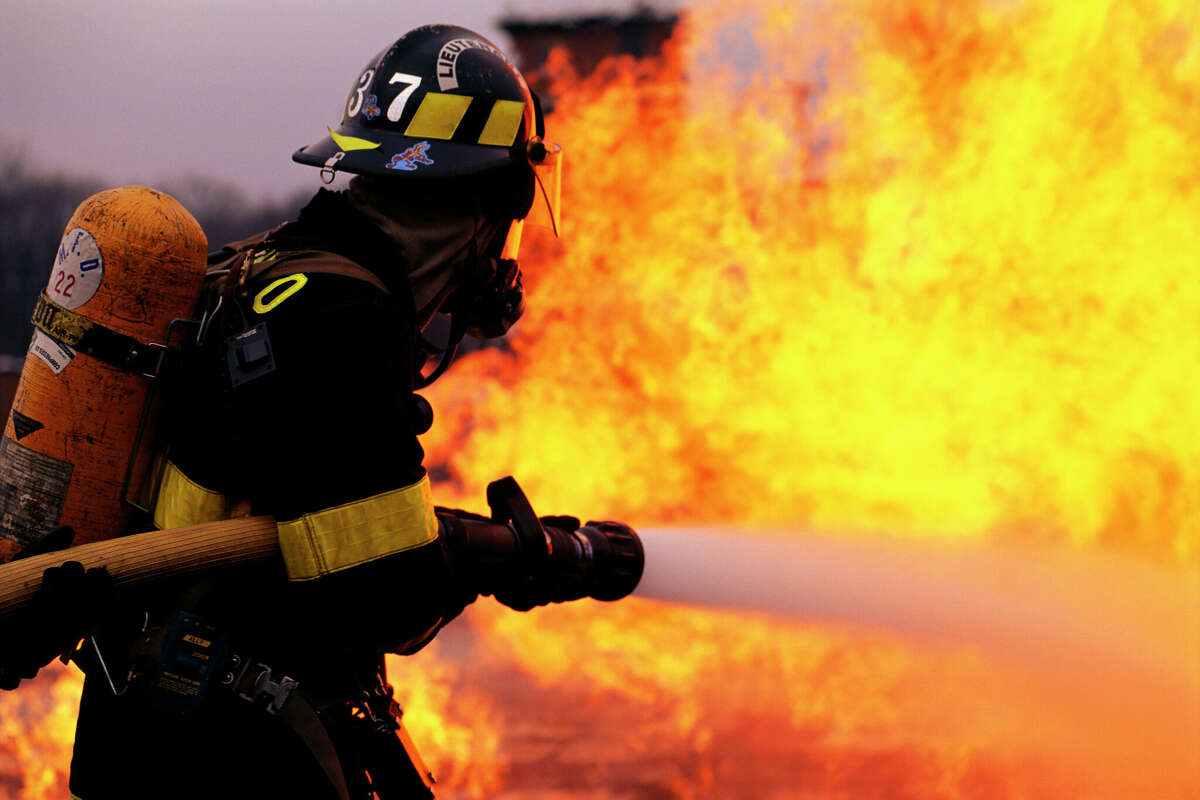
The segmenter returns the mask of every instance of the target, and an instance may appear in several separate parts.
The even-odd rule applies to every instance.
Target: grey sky
[[[173,176],[202,174],[238,185],[251,196],[278,197],[316,182],[316,170],[290,162],[291,151],[317,139],[336,120],[338,109],[356,74],[372,55],[410,28],[430,22],[451,22],[475,29],[506,47],[509,43],[495,22],[506,14],[543,17],[576,10],[621,12],[635,6],[634,0],[510,0],[494,4],[470,0],[442,0],[435,4],[373,0],[324,3],[295,0],[5,0],[0,5],[0,70],[4,88],[0,103],[0,145],[22,144],[32,165],[55,172],[96,177],[114,185],[129,183],[160,185]],[[666,0],[652,5],[678,5]]]

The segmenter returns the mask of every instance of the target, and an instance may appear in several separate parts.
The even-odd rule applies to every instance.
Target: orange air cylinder
[[[0,444],[0,562],[8,561],[20,548],[57,524],[73,525],[78,545],[123,534],[131,509],[124,501],[125,478],[131,457],[142,467],[150,461],[145,452],[153,438],[149,430],[143,434],[138,455],[133,452],[150,381],[141,371],[124,368],[71,348],[68,333],[56,338],[40,328],[35,331]],[[99,326],[143,344],[164,343],[173,318],[192,318],[205,274],[207,240],[192,214],[169,195],[136,185],[99,192],[81,203],[67,224],[39,310],[57,313],[61,332]]]

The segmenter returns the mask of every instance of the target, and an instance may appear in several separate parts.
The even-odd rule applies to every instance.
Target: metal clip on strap
[[[329,735],[314,709],[300,692],[293,693],[299,682],[285,676],[275,681],[268,665],[233,654],[229,660],[230,670],[221,678],[221,683],[235,692],[237,696],[272,714],[279,715],[305,744],[321,768],[332,789],[340,800],[350,800],[349,792],[338,756]]]
[[[258,704],[266,700],[265,708],[269,713],[278,714],[291,695],[297,685],[296,681],[286,676],[281,677],[277,682],[272,680],[272,673],[270,668],[262,664],[256,664],[254,670],[261,669],[255,678],[250,693],[238,692],[242,698]]]
[[[271,667],[261,662],[254,662],[234,653],[230,658],[230,668],[219,681],[231,689],[242,699],[264,708],[270,713],[278,715],[299,683],[286,675],[274,681]]]
[[[320,176],[323,183],[328,184],[332,183],[335,177],[335,165],[346,156],[345,151],[339,151],[326,160],[320,172]]]

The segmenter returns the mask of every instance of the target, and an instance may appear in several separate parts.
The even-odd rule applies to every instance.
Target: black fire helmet
[[[529,212],[537,193],[541,195],[534,216],[550,215],[549,227],[556,228],[561,147],[545,141],[541,107],[520,73],[496,45],[473,31],[453,25],[427,25],[408,32],[370,61],[357,77],[341,110],[341,122],[320,140],[294,152],[294,161],[321,168],[323,179],[332,180],[334,171],[407,179],[470,178],[506,168],[512,171],[517,184],[528,189],[517,192],[510,217],[522,220]]]

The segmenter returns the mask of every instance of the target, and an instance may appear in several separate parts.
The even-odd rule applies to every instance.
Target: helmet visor
[[[539,143],[544,146],[545,156],[539,161],[531,161],[536,183],[535,197],[529,213],[525,219],[525,223],[549,229],[558,235],[561,213],[562,146],[546,141]]]

